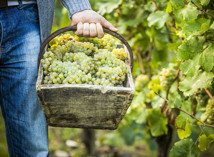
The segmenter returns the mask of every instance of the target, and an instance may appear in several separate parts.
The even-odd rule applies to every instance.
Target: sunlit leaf
[[[99,6],[100,6],[99,11],[100,14],[102,15],[106,13],[110,13],[116,8],[124,1],[122,0],[117,1],[119,0],[112,0],[110,1],[106,0],[106,1],[101,3]]]
[[[175,8],[181,8],[185,6],[184,1],[182,0],[172,0],[172,6]]]
[[[151,134],[154,136],[158,136],[162,135],[167,134],[168,130],[167,126],[168,122],[168,119],[161,113],[160,109],[156,108],[157,109],[149,109],[149,113],[147,118],[148,120],[148,125],[150,126],[151,130]]]
[[[164,26],[165,22],[167,22],[169,20],[169,16],[168,13],[161,11],[158,11],[151,13],[148,17],[147,19],[149,23],[150,24],[148,24],[150,28],[153,24],[154,25],[158,27],[156,28],[162,28]]]
[[[190,136],[192,132],[191,131],[190,127],[191,123],[188,118],[188,117],[185,116],[180,114],[177,118],[176,116],[176,125],[179,138],[182,139]]]
[[[167,13],[171,13],[172,11],[172,4],[171,0],[168,2],[168,4],[166,10]]]
[[[212,44],[208,44],[210,45],[205,49],[201,55],[200,62],[200,64],[204,69],[205,70],[208,72],[212,70],[214,65],[214,43],[210,43]]]
[[[200,154],[200,152],[196,145],[194,145],[194,141],[193,143],[192,139],[183,139],[183,140],[176,142],[173,147],[170,151],[170,152],[169,156],[172,157],[198,157]]]
[[[192,59],[187,60],[181,64],[181,71],[189,77],[192,77],[195,73],[196,72],[197,72],[200,67],[200,64],[199,63],[201,55],[199,54],[198,54],[191,60]]]
[[[203,37],[191,37],[193,38],[186,39],[183,43],[183,44],[179,46],[177,52],[177,56],[179,60],[184,60],[191,59],[195,56],[202,51],[203,47],[204,39]]]
[[[214,142],[214,134],[210,134],[207,138],[207,136],[203,134],[203,136],[202,134],[199,138],[199,142],[198,146],[201,151],[203,151],[207,150],[210,146],[211,143]]]
[[[187,96],[191,95],[195,92],[200,88],[206,88],[210,86],[214,78],[214,74],[212,73],[208,73],[204,71],[205,72],[199,71],[197,71],[195,75],[193,77],[189,77],[184,80],[181,83],[180,81],[179,89],[184,92],[185,95]]]
[[[201,4],[201,5],[205,6],[209,4],[210,2],[210,0],[200,0]]]
[[[193,4],[189,3],[189,4],[185,6],[186,7],[182,9],[180,13],[180,17],[181,15],[184,21],[195,20],[200,12]]]

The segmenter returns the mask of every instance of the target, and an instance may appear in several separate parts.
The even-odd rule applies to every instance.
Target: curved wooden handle
[[[38,59],[38,67],[40,64],[40,60],[43,58],[44,50],[47,44],[54,38],[60,34],[64,32],[71,31],[75,31],[77,30],[77,26],[67,26],[69,27],[65,27],[58,30],[53,33],[46,38],[42,44],[40,48],[40,51]],[[131,61],[129,64],[131,68],[132,71],[133,67],[133,53],[131,48],[127,41],[119,34],[108,29],[103,27],[103,30],[104,32],[109,34],[117,38],[125,45],[129,52],[130,57],[130,61]]]

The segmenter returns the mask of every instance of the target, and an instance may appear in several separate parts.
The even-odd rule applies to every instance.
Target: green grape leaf
[[[131,108],[135,109],[136,108],[145,106],[144,102],[145,98],[145,94],[142,92],[137,93],[139,94],[135,94],[135,96],[132,102]]]
[[[184,1],[182,0],[172,0],[172,6],[175,8],[181,8],[185,6]]]
[[[202,34],[209,30],[209,24],[207,23],[202,23],[201,26],[201,32],[200,33]]]
[[[148,110],[147,112],[146,108],[140,108],[139,110],[139,108],[135,110],[138,110],[134,113],[136,114],[132,116],[136,118],[133,119],[137,122],[135,123],[141,124],[146,122],[147,114]]]
[[[132,127],[127,125],[128,126],[121,127],[119,130],[120,134],[125,138],[123,138],[126,144],[128,145],[132,145],[135,141],[135,137],[136,135],[133,128]],[[130,124],[132,125],[135,123]]]
[[[202,88],[206,88],[210,86],[214,78],[214,74],[212,73],[203,72],[199,70],[200,71],[197,71],[193,77],[188,77],[181,82],[180,81],[179,88],[182,92],[183,91],[186,96],[190,96],[191,95],[195,92],[198,90],[196,89]]]
[[[168,105],[170,108],[180,108],[182,105],[182,99],[179,93],[177,92],[173,93],[172,93],[169,98]]]
[[[179,98],[175,98],[174,100],[169,100],[168,102],[168,106],[171,108],[177,108],[181,107],[182,102],[181,101]]]
[[[200,56],[202,55],[198,54],[191,60],[189,60],[191,59],[187,60],[181,64],[181,71],[189,77],[192,77],[195,73],[200,67],[199,63],[200,59]]]
[[[170,151],[169,157],[198,157],[200,154],[200,152],[196,145],[194,145],[194,141],[193,143],[192,139],[183,139],[183,140],[176,142]]]
[[[211,143],[214,142],[214,134],[210,134],[207,138],[207,136],[203,134],[203,136],[202,134],[199,138],[199,142],[198,146],[201,151],[203,151],[207,150],[210,146]]]
[[[198,9],[197,11],[197,9],[193,4],[189,3],[189,4],[185,6],[185,8],[180,11],[180,16],[184,18],[183,19],[184,21],[195,20],[200,12]]]
[[[180,60],[184,60],[191,59],[196,55],[201,52],[203,48],[203,44],[205,40],[204,37],[192,37],[190,38],[185,40],[183,44],[178,47],[177,54],[177,58]]]
[[[148,16],[148,17],[147,19],[149,23],[148,24],[149,28],[150,27],[153,25],[157,26],[157,28],[162,28],[164,26],[165,22],[167,22],[169,19],[169,14],[165,12],[161,11],[157,11],[152,13]]]
[[[154,12],[156,9],[156,8],[151,1],[149,3],[148,1],[146,5],[144,5],[145,10],[146,10],[150,12]]]
[[[102,16],[103,15],[106,13],[110,13],[120,5],[123,1],[124,0],[118,0],[120,1],[116,0],[113,0],[109,1],[105,0],[104,2],[100,2],[99,9],[98,13],[99,12]]]
[[[212,70],[214,65],[214,43],[210,43],[210,45],[205,49],[201,55],[200,61],[200,65],[204,68],[204,70],[208,72]]]
[[[122,136],[118,133],[120,132],[115,133],[111,132],[112,133],[109,133],[103,136],[100,140],[101,143],[106,145],[115,146],[113,147],[121,145],[121,143],[124,143],[122,138],[119,136]]]
[[[148,124],[151,128],[151,134],[154,136],[160,136],[166,134],[167,134],[168,130],[167,126],[168,122],[168,119],[162,114],[160,109],[158,108],[154,109],[149,109],[149,112],[147,117],[148,123]]]
[[[172,11],[172,4],[171,0],[168,2],[168,4],[166,10],[167,13],[171,13]]]
[[[205,6],[209,4],[210,2],[210,0],[200,0],[201,4],[201,5]]]
[[[214,22],[213,22],[210,27],[210,29],[214,29]]]
[[[200,19],[192,20],[187,22],[183,22],[181,26],[182,28],[182,30],[177,33],[180,36],[187,37],[195,35],[198,35],[203,33],[207,31],[208,30],[207,27],[208,26],[210,25],[210,20],[208,19],[202,18],[198,18]]]
[[[189,117],[183,116],[185,115],[180,115],[176,117],[176,125],[178,129],[177,130],[179,138],[182,139],[190,136],[192,132],[191,131],[190,127],[191,123],[188,118]]]
[[[176,126],[182,129],[185,129],[186,123],[186,116],[185,115],[181,115],[181,114],[177,116],[176,119]]]
[[[120,17],[118,24],[119,25],[118,28],[120,31],[120,33],[124,33],[126,30],[128,26],[134,27],[136,28],[139,24],[144,22],[145,20],[146,22],[147,15],[146,17],[146,13],[143,9],[139,8],[135,10],[136,11],[131,12],[129,16],[132,16],[136,18],[132,19],[134,18],[130,18],[126,16],[124,16]],[[138,39],[139,38],[135,39],[137,37],[137,33],[135,36],[136,37],[131,39],[135,40],[139,41],[138,40]],[[142,37],[142,34],[141,35]]]
[[[133,99],[132,104],[130,108],[131,109],[130,113],[128,109],[128,114],[131,115],[133,114],[133,116],[131,116],[131,119],[135,121],[137,121],[135,122],[141,124],[146,121],[147,113],[146,106],[144,102],[145,102],[145,94],[144,92],[140,92],[140,93],[137,94],[139,95],[135,94],[134,101]]]
[[[173,50],[177,50],[177,49],[182,43],[182,41],[178,41],[180,42],[170,43],[167,44],[167,45],[169,49],[170,50],[175,51]]]
[[[132,19],[128,19],[130,20],[125,19],[123,20],[123,24],[127,24],[129,26],[135,27],[139,24],[146,20],[146,18],[145,11],[140,8],[139,10],[138,8],[133,16],[136,18]]]

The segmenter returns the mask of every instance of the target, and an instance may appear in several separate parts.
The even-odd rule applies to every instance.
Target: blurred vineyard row
[[[84,157],[88,156],[101,157],[153,157],[157,156],[159,147],[158,142],[164,141],[167,136],[155,137],[153,135],[161,135],[162,128],[163,130],[166,118],[157,110],[151,112],[147,111],[152,108],[157,108],[165,101],[153,93],[152,94],[144,83],[139,86],[136,86],[136,96],[127,114],[120,124],[118,129],[114,131],[98,130],[88,130],[68,128],[49,128],[49,139],[50,157]],[[148,85],[160,83],[151,76],[154,75],[154,76],[162,70],[162,68],[167,68],[169,64],[177,66],[175,49],[181,44],[181,39],[177,36],[172,28],[165,24],[170,19],[169,15],[172,10],[171,1],[179,5],[181,4],[179,0],[162,0],[164,1],[156,0],[153,1],[149,0],[90,0],[93,9],[102,15],[119,29],[119,33],[125,37],[129,42],[133,49],[135,62],[134,61],[133,75],[134,81],[141,76],[148,82],[149,79],[153,81]],[[71,22],[68,17],[68,12],[61,4],[59,0],[56,0],[56,6],[55,10],[54,23],[52,31],[68,26]],[[0,157],[8,157],[7,150],[2,117],[0,119]],[[178,132],[172,128],[170,139],[171,145],[167,147],[171,149],[174,143],[179,141]],[[212,144],[208,150],[201,153],[200,157],[210,157],[214,156],[214,145]],[[192,133],[191,138],[196,141],[201,130],[195,127],[191,127]],[[150,132],[151,127],[147,124],[153,120],[157,120],[157,129]],[[214,130],[208,128],[207,132],[211,134]],[[176,85],[174,85],[172,89],[176,89]],[[201,1],[197,0],[197,5]],[[141,92],[144,87],[145,91]],[[150,99],[153,103],[151,104]],[[149,117],[151,121],[148,120]]]
[[[92,138],[95,134],[94,140],[94,144],[95,144],[94,148],[91,148],[93,152],[93,156],[102,157],[119,157],[146,156],[156,156],[156,145],[154,141],[148,144],[144,141],[137,142],[131,146],[127,146],[123,136],[126,136],[127,140],[132,143],[132,138],[129,133],[129,131],[125,127],[122,135],[117,131],[103,131],[97,130],[96,133],[92,130]],[[91,139],[91,135],[84,135],[84,129],[64,128],[57,128],[49,127],[49,141],[50,157],[68,157],[66,156],[75,157],[83,157],[90,156],[90,150],[86,150],[92,146],[87,146],[87,142],[83,141],[90,137]],[[53,32],[63,27],[69,26],[71,22],[69,19],[67,10],[63,7],[59,0],[56,1],[54,20],[52,31]],[[0,157],[10,157],[7,151],[7,147],[5,133],[4,123],[2,115],[0,113]],[[95,7],[95,1],[91,1],[92,7]],[[90,129],[85,131],[90,133]]]

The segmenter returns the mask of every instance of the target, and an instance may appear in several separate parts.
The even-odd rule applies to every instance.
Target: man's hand
[[[72,24],[70,25],[76,25],[77,23],[77,31],[74,33],[79,36],[94,37],[102,38],[103,36],[104,35],[102,26],[107,28],[113,31],[118,31],[116,28],[103,17],[99,15],[99,14],[92,10],[83,10],[85,11],[78,12],[74,14],[73,13],[72,20]]]

